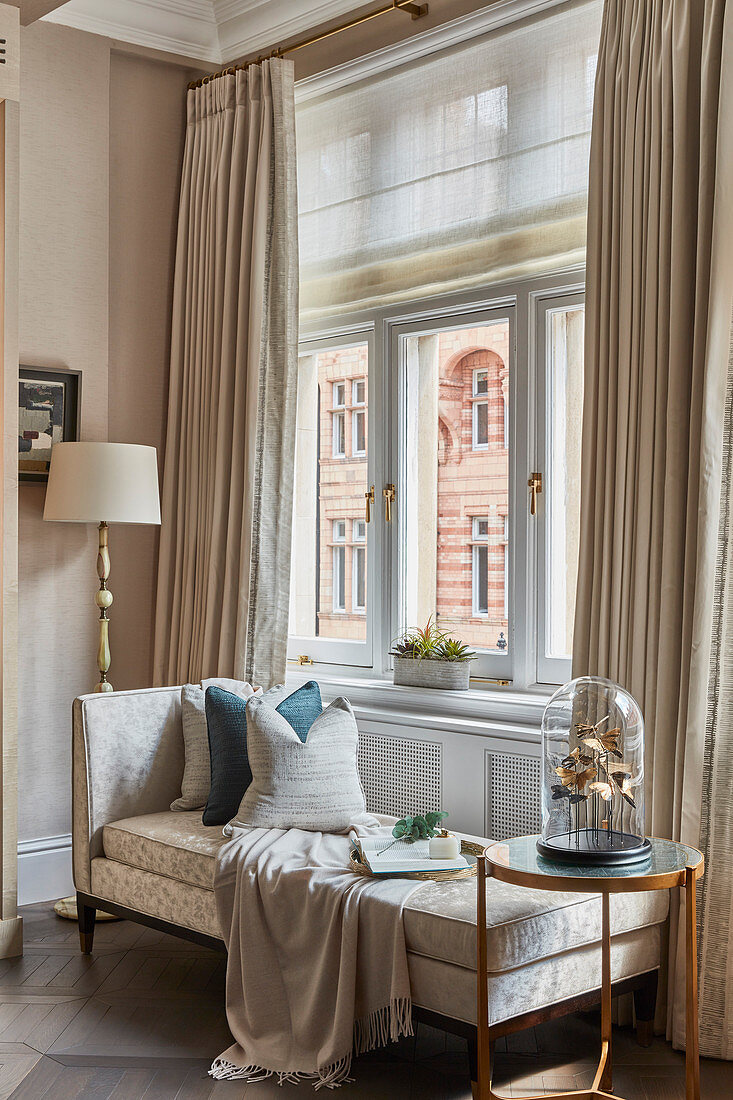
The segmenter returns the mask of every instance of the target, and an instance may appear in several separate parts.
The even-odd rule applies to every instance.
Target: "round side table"
[[[544,1094],[527,1100],[622,1100],[612,1094],[611,943],[609,900],[611,893],[631,893],[684,887],[686,900],[686,1100],[700,1100],[696,928],[696,882],[704,874],[704,857],[696,849],[670,841],[650,837],[651,853],[645,861],[626,866],[595,866],[554,863],[540,856],[536,848],[537,836],[526,836],[489,845],[478,859],[478,883],[477,929],[486,928],[486,873],[503,882],[538,889],[600,894],[602,902],[601,1049],[599,1065],[590,1089]],[[488,988],[487,938],[485,933],[477,936],[477,1024],[478,1046],[478,1100],[504,1100],[491,1088]]]

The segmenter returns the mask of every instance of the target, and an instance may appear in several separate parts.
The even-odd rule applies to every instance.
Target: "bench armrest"
[[[90,864],[92,859],[103,854],[102,831],[105,824],[127,817],[169,810],[171,801],[180,796],[184,757],[179,686],[81,696],[73,703],[72,834],[74,879],[77,890],[89,892],[91,888]]]

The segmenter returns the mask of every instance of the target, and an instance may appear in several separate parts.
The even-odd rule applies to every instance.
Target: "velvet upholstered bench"
[[[169,805],[180,793],[184,759],[179,687],[85,696],[75,700],[73,712],[73,866],[79,906],[81,950],[92,952],[95,909],[101,909],[219,950],[223,948],[212,890],[216,856],[223,839],[221,828],[203,826],[200,811],[170,812]],[[600,1003],[601,900],[593,895],[548,893],[489,880],[486,889],[489,1013],[492,1036],[499,1037],[548,1019]],[[413,895],[403,912],[413,1002],[417,1018],[467,1038],[475,1055],[476,991],[476,879],[430,884]],[[668,895],[665,891],[611,897],[611,966],[614,993],[634,991],[639,1041],[650,1043]]]

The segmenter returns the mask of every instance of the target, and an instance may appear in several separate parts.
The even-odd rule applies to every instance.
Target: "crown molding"
[[[44,21],[52,22],[118,40],[215,64],[222,64],[222,58],[212,0],[107,0],[101,15],[99,0],[72,0],[44,17]]]
[[[218,29],[220,46],[224,63],[255,53],[263,49],[270,49],[296,35],[307,32],[322,24],[350,13],[354,7],[354,0],[213,0]]]
[[[352,12],[355,0],[103,0],[71,0],[43,17],[45,20],[213,65],[226,65],[241,57],[255,54]],[[404,41],[300,82],[297,91],[299,101],[311,98],[478,36],[502,26],[558,6],[572,6],[573,0],[496,0],[487,7],[430,30],[415,33]]]

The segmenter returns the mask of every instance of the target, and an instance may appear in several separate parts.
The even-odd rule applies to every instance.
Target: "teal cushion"
[[[246,700],[217,686],[209,686],[205,694],[205,706],[209,745],[211,772],[211,788],[202,818],[203,825],[224,825],[236,815],[240,802],[252,779],[247,753],[246,736]],[[292,726],[301,741],[305,743],[309,729],[323,709],[320,690],[317,682],[309,681],[279,703],[275,708]],[[282,690],[277,688],[265,694],[279,698]]]

